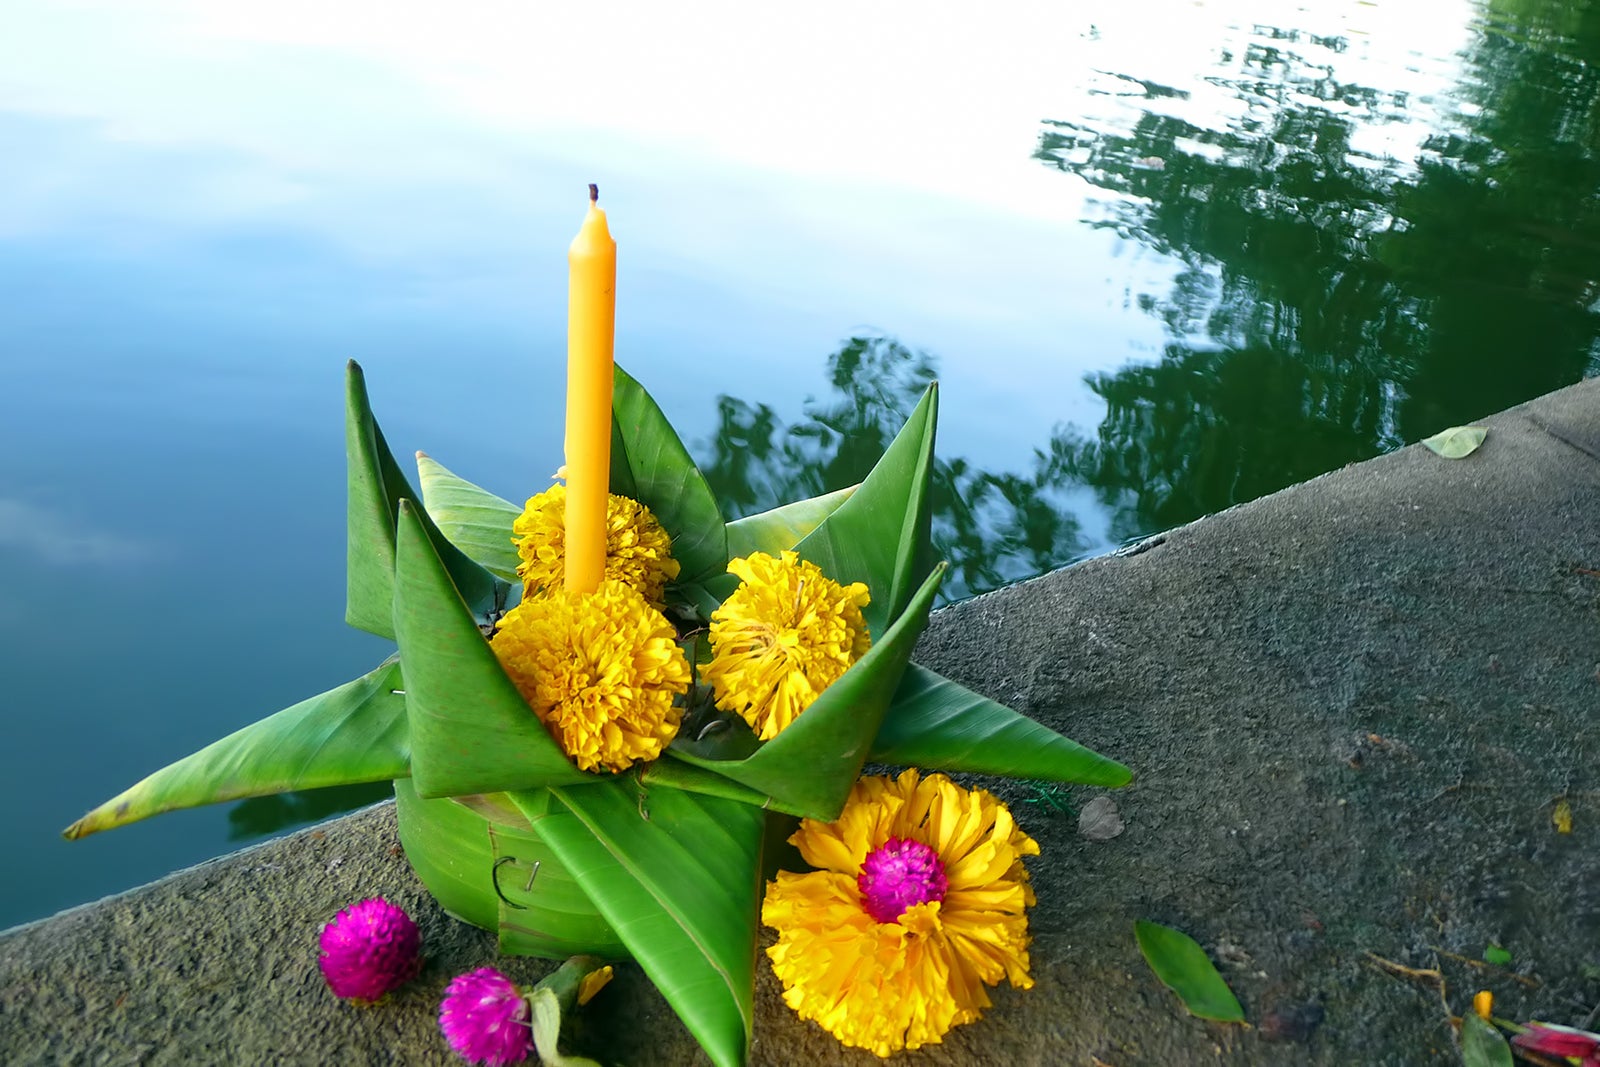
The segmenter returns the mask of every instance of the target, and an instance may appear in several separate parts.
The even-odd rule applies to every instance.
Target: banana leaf
[[[729,522],[726,526],[729,560],[742,558],[758,551],[777,556],[782,550],[791,550],[856,492],[860,484],[815,497],[779,506],[767,511]]]
[[[881,726],[868,758],[875,762],[937,770],[969,772],[1112,787],[1126,785],[1133,778],[1127,767],[1080,745],[1017,712],[914,663],[908,667]]]
[[[893,620],[898,619],[926,577],[931,565],[929,557],[931,510],[929,486],[937,417],[937,384],[930,385],[906,423],[860,487],[794,548],[801,557],[818,565],[829,577],[843,584],[859,580],[867,584],[872,600],[863,612],[874,638],[882,634]]]
[[[458,476],[424,453],[417,452],[417,464],[424,507],[444,537],[492,574],[510,583],[517,583],[518,554],[513,540],[512,527],[522,508]]]
[[[784,505],[727,524],[729,561],[761,551],[774,556],[786,550],[793,550],[860,487],[859,483],[840,490]],[[724,573],[707,579],[693,587],[701,613],[706,618],[738,588],[739,580],[735,574]]]
[[[744,759],[716,759],[686,751],[683,745],[668,748],[668,756],[736,781],[770,797],[773,809],[825,821],[836,819],[862,767],[922,631],[947,565],[941,564],[929,575],[903,614],[857,663],[828,687],[782,732]]]
[[[681,565],[680,583],[696,583],[724,572],[728,559],[724,522],[717,500],[671,424],[641,385],[619,367],[614,375],[610,491],[645,504],[672,537],[672,555]]]
[[[503,793],[436,799],[421,799],[407,779],[394,783],[400,836],[411,866],[447,912],[482,929],[498,930],[502,953],[562,959],[577,953],[590,952],[610,958],[625,958],[626,948],[521,810]],[[541,790],[550,803],[564,813],[565,809]]]
[[[346,381],[347,513],[347,624],[388,639],[393,637],[392,607],[397,506],[402,499],[420,500],[397,464],[372,413],[360,365],[349,362]],[[465,601],[482,611],[505,601],[510,588],[441,537],[440,556]],[[423,513],[422,519],[431,529],[433,521]]]
[[[552,814],[535,824],[717,1067],[737,1067],[744,1063],[753,1022],[753,973],[764,813],[746,804],[664,788],[643,791],[629,776],[597,787],[551,789],[572,814],[565,819]],[[520,805],[526,794],[514,793]]]
[[[392,657],[370,673],[258,721],[158,771],[92,811],[63,831],[69,840],[166,812],[237,799],[315,788],[404,778],[409,772],[405,698],[395,692],[403,686],[398,658]]]
[[[578,770],[543,726],[501,666],[446,571],[438,547],[443,535],[431,535],[418,506],[408,499],[400,501],[394,598],[394,628],[404,657],[412,774],[418,794],[427,798],[491,792],[603,780]]]
[[[772,800],[766,794],[735,782],[712,771],[671,758],[653,760],[639,774],[640,783],[648,789],[659,786],[695,792],[737,801],[760,808],[772,807]]]

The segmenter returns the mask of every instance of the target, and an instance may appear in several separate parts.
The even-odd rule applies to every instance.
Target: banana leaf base
[[[408,778],[394,781],[400,837],[408,859],[421,881],[449,915],[497,934],[501,953],[559,959],[584,953],[615,961],[630,957],[619,937],[538,833],[536,812],[525,815],[503,793],[431,800],[419,797]]]

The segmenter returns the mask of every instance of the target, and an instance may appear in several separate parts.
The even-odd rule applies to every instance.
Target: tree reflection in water
[[[730,519],[860,482],[879,458],[938,371],[934,358],[887,337],[854,337],[828,358],[827,375],[832,393],[827,399],[807,398],[801,420],[786,426],[771,407],[726,396],[718,397],[716,433],[695,450],[703,472]],[[1031,475],[982,471],[965,460],[937,455],[932,476],[933,538],[936,554],[953,564],[942,593],[945,601],[959,599],[1044,572],[1082,554],[1087,548],[1078,519],[1056,497],[1069,480],[1065,468],[1042,451]]]
[[[1090,376],[1108,411],[1094,438],[1065,457],[1073,472],[1118,510],[1112,531],[1122,538],[1170,527],[1570,384],[1596,368],[1600,252],[1600,6],[1592,0],[1490,2],[1476,28],[1453,113],[1437,116],[1415,159],[1383,158],[1356,148],[1366,131],[1413,118],[1407,95],[1335,80],[1333,60],[1349,42],[1259,26],[1238,58],[1224,52],[1210,84],[1228,87],[1243,107],[1207,126],[1171,102],[1186,91],[1142,81],[1143,108],[1130,127],[1084,119],[1049,123],[1035,156],[1085,180],[1104,194],[1094,221],[1181,264],[1171,293],[1142,297],[1143,308],[1163,321],[1171,338],[1159,362]]]

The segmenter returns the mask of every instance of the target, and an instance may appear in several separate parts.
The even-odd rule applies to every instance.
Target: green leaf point
[[[154,815],[215,803],[308,789],[400,779],[409,775],[409,741],[398,657],[391,657],[370,673],[257,721],[156,772],[81,818],[62,833],[69,840],[139,821]]]

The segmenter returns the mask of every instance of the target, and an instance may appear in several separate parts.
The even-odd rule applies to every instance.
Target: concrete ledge
[[[1600,803],[1594,714],[1600,694],[1600,381],[1588,381],[1493,417],[1481,451],[1454,463],[1413,446],[1171,532],[1136,555],[1101,558],[938,613],[917,658],[1133,766],[1139,780],[1115,795],[1128,829],[1099,844],[1022,783],[993,783],[1039,843],[1032,992],[1001,989],[985,1021],[953,1031],[941,1046],[900,1057],[906,1064],[1423,1064],[1456,1062],[1452,1033],[1437,990],[1384,972],[1367,954],[1443,973],[1450,1008],[1459,1014],[1480,986],[1496,990],[1499,1014],[1577,1024],[1600,997],[1594,936],[1600,925]],[[447,919],[428,899],[400,855],[391,805],[385,805],[179,873],[152,885],[0,934],[0,1057],[8,1063],[454,1063],[434,1025],[439,995],[450,976],[494,960],[493,938]],[[329,996],[314,965],[319,927],[342,905],[378,893],[402,903],[422,924],[429,961],[421,979],[377,1008],[353,1009]],[[635,970],[626,969],[574,1034],[574,1050],[632,1065],[705,1062],[675,1018]],[[1138,917],[1179,925],[1207,946],[1245,1006],[1251,1030],[1190,1019],[1141,962],[1131,934]],[[765,966],[760,968],[753,1064],[873,1063],[788,1013]],[[1490,941],[1511,950],[1515,975],[1474,964]],[[1573,832],[1556,833],[1551,806],[1563,794],[1571,801]],[[540,960],[499,964],[520,980],[549,969]]]

